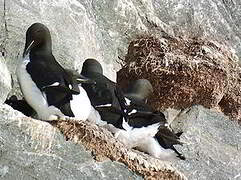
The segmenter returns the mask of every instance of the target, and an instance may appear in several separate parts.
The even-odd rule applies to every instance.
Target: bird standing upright
[[[25,99],[28,103],[37,113],[39,119],[44,120],[51,120],[64,119],[67,117],[75,117],[74,113],[71,108],[71,100],[73,100],[73,96],[79,95],[80,93],[79,85],[73,80],[73,76],[66,72],[64,68],[56,61],[52,53],[52,45],[51,36],[48,28],[44,25],[40,23],[33,23],[28,29],[26,33],[26,39],[25,46],[23,54],[23,58],[19,64],[16,71],[18,80],[20,84],[21,89]],[[78,80],[82,83],[89,82],[89,79],[82,77]]]
[[[115,83],[104,76],[102,67],[100,63],[96,60],[94,59],[88,59],[84,61],[81,73],[84,76],[96,82],[95,84],[84,84],[82,85],[83,87],[86,91],[94,108],[97,109],[101,116],[101,119],[107,122],[108,123],[115,125],[119,124],[120,119],[122,119],[124,114],[122,111],[121,107],[125,100],[123,95],[119,87]]]

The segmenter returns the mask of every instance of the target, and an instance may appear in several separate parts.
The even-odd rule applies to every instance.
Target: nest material
[[[138,153],[126,148],[114,138],[112,134],[107,130],[98,126],[88,122],[84,122],[80,121],[81,122],[65,121],[58,121],[55,125],[65,136],[69,140],[82,144],[96,156],[96,159],[102,159],[106,157],[114,161],[118,161],[125,164],[128,168],[137,173],[141,175],[146,179],[151,179],[174,180],[186,180],[187,178],[180,172],[174,168],[166,162],[161,161],[146,154],[139,152]]]
[[[227,47],[216,42],[205,39],[201,39],[167,38],[161,38],[159,39],[152,36],[145,36],[137,38],[131,42],[128,48],[128,52],[124,60],[122,69],[118,72],[117,79],[118,84],[123,88],[126,88],[131,81],[142,78],[145,78],[149,80],[153,86],[154,92],[150,99],[150,104],[156,109],[163,110],[169,107],[180,109],[186,108],[196,104],[202,105],[208,108],[216,107],[220,106],[221,110],[232,118],[241,119],[241,113],[240,109],[241,101],[240,81],[241,79],[240,68],[237,56],[229,49]]]

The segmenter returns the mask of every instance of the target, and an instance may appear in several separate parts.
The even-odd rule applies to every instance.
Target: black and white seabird
[[[49,120],[66,119],[66,117],[74,117],[78,118],[79,114],[83,114],[83,109],[91,106],[89,102],[89,105],[87,100],[83,102],[83,97],[86,97],[85,91],[73,80],[73,76],[64,69],[55,59],[52,53],[52,44],[50,32],[46,26],[40,23],[33,23],[28,29],[26,33],[26,39],[25,46],[23,54],[23,58],[19,64],[16,71],[18,80],[20,84],[21,89],[25,99],[28,103],[37,113],[39,119],[44,120]],[[82,77],[78,79],[78,82],[85,83],[89,82],[89,79]],[[87,115],[81,117],[83,121],[89,115]],[[86,115],[90,112],[87,109]],[[78,111],[80,113],[75,115]],[[87,104],[85,107],[85,102]],[[83,105],[80,107],[81,103]],[[75,112],[75,107],[77,109]],[[73,105],[70,103],[73,102]]]
[[[84,61],[82,68],[81,74],[86,77],[96,82],[95,84],[84,84],[82,85],[83,87],[86,91],[94,108],[97,109],[101,116],[101,119],[107,122],[116,126],[123,117],[124,114],[121,108],[124,104],[122,105],[120,104],[125,102],[123,94],[121,90],[117,85],[117,84],[112,81],[105,76],[103,74],[103,70],[101,65],[97,60],[93,59],[88,59]]]
[[[98,111],[92,106],[89,98],[86,92],[82,86],[83,79],[85,79],[87,78],[80,74],[76,71],[68,69],[65,69],[66,71],[73,80],[73,83],[77,83],[79,85],[80,93],[81,94],[75,95],[74,93],[73,98],[70,102],[70,107],[74,114],[74,117],[79,119],[84,120],[88,119],[88,121],[92,122],[99,125],[104,125],[107,123],[103,121],[102,121],[101,117]],[[83,84],[96,84],[96,82],[90,79]]]
[[[168,128],[168,124],[165,117],[163,113],[155,111],[146,103],[148,96],[153,93],[153,89],[151,84],[148,80],[144,79],[140,79],[131,83],[124,95],[126,102],[125,110],[124,110],[127,115],[127,122],[123,119],[122,125],[121,129],[117,129],[111,126],[110,130],[115,133],[115,137],[128,146],[132,148],[134,147],[140,150],[148,153],[158,158],[165,160],[174,159],[177,157],[181,159],[185,159],[186,158],[175,149],[174,145],[181,144],[179,136],[172,131]]]
[[[139,80],[129,87],[124,97],[124,95],[118,86],[103,75],[103,70],[101,65],[96,59],[87,59],[83,65],[81,74],[95,81],[96,85],[84,84],[83,86],[87,93],[93,105],[100,113],[102,120],[108,121],[108,125],[104,126],[111,131],[117,139],[130,148],[137,148],[156,157],[169,160],[176,157],[175,152],[167,148],[166,149],[160,146],[159,139],[163,140],[163,144],[167,147],[167,143],[164,141],[168,138],[178,144],[179,142],[178,137],[167,128],[167,123],[164,115],[160,112],[154,112],[151,107],[146,104],[146,99],[153,91],[151,84],[146,80]],[[167,137],[163,136],[164,133]]]

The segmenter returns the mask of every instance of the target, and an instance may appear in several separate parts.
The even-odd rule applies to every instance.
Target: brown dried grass
[[[123,61],[123,67],[118,73],[117,82],[125,89],[131,81],[141,78],[146,78],[153,84],[154,92],[150,99],[150,104],[156,109],[163,110],[169,107],[180,109],[186,108],[196,104],[200,104],[208,108],[216,107],[220,106],[220,108],[224,113],[232,118],[241,119],[240,104],[241,106],[240,75],[240,68],[237,57],[230,48],[217,42],[202,38],[186,38],[178,37],[174,38],[166,37],[158,38],[146,35],[137,38],[130,42],[127,55]]]

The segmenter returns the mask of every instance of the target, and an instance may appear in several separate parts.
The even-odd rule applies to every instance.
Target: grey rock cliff
[[[201,106],[193,106],[193,107],[184,111],[174,120],[173,125],[174,127],[178,127],[183,126],[184,132],[182,136],[182,140],[187,143],[182,147],[178,148],[186,155],[187,159],[186,161],[179,161],[173,165],[181,170],[186,175],[188,179],[194,180],[219,179],[241,179],[241,158],[240,160],[241,152],[241,129],[239,124],[230,120],[221,113],[215,112],[215,110],[210,110],[206,109]]]
[[[53,52],[56,58],[64,67],[81,70],[82,62],[89,57],[97,58],[104,66],[104,73],[115,82],[116,72],[121,67],[117,62],[119,58],[124,58],[130,41],[139,34],[147,33],[168,36],[186,36],[197,37],[202,36],[222,42],[228,45],[241,58],[240,33],[239,28],[241,24],[241,2],[237,0],[208,0],[189,0],[185,1],[175,0],[115,0],[111,1],[85,0],[69,0],[65,1],[47,0],[38,1],[34,0],[0,0],[0,52],[3,57],[0,60],[0,104],[4,101],[11,89],[11,81],[10,72],[13,76],[14,82],[13,93],[21,96],[15,74],[16,65],[21,57],[24,46],[26,29],[34,22],[40,22],[46,24],[51,31],[53,43]],[[100,162],[94,161],[91,153],[82,146],[65,140],[62,134],[50,124],[32,119],[24,120],[23,115],[4,105],[0,105],[0,148],[1,152],[0,163],[0,179],[115,179],[142,179],[122,164],[108,160]],[[182,137],[187,144],[177,148],[187,156],[187,161],[179,161],[172,166],[182,172],[190,179],[241,179],[240,155],[240,125],[230,121],[223,115],[203,108],[199,106],[195,106],[174,121],[182,124],[181,128],[185,127],[185,131]]]
[[[0,179],[10,180],[17,179],[23,179],[27,180],[38,179],[61,180],[70,179],[74,180],[83,179],[128,179],[128,178],[135,179],[142,179],[129,170],[122,164],[108,160],[100,162],[96,162],[93,158],[90,151],[86,151],[84,147],[71,141],[66,141],[64,137],[59,130],[48,123],[39,121],[38,120],[24,119],[22,114],[16,111],[12,110],[12,108],[7,105],[0,105],[0,148],[1,152],[0,163]]]
[[[119,55],[122,59],[127,49],[129,40],[141,33],[150,33],[161,32],[170,35],[205,36],[223,41],[231,45],[236,50],[238,55],[241,56],[240,41],[241,33],[237,30],[241,23],[239,20],[241,15],[240,8],[241,3],[238,0],[234,1],[206,1],[200,0],[181,1],[175,0],[171,2],[165,0],[159,1],[145,1],[141,0],[133,1],[126,0],[104,1],[61,1],[45,0],[41,1],[29,0],[18,1],[14,0],[9,1],[3,0],[0,2],[1,12],[1,27],[2,33],[0,50],[4,53],[12,72],[14,72],[18,58],[21,57],[25,39],[25,32],[30,25],[35,22],[41,22],[47,25],[51,31],[53,38],[53,50],[54,54],[60,63],[70,68],[80,69],[84,60],[89,57],[93,57],[99,59],[105,66],[105,74],[115,81],[115,72],[119,67],[116,62]]]
[[[6,99],[8,94],[12,87],[12,82],[10,73],[8,69],[4,58],[0,55],[0,78],[1,76],[0,81],[0,104],[4,102]]]

